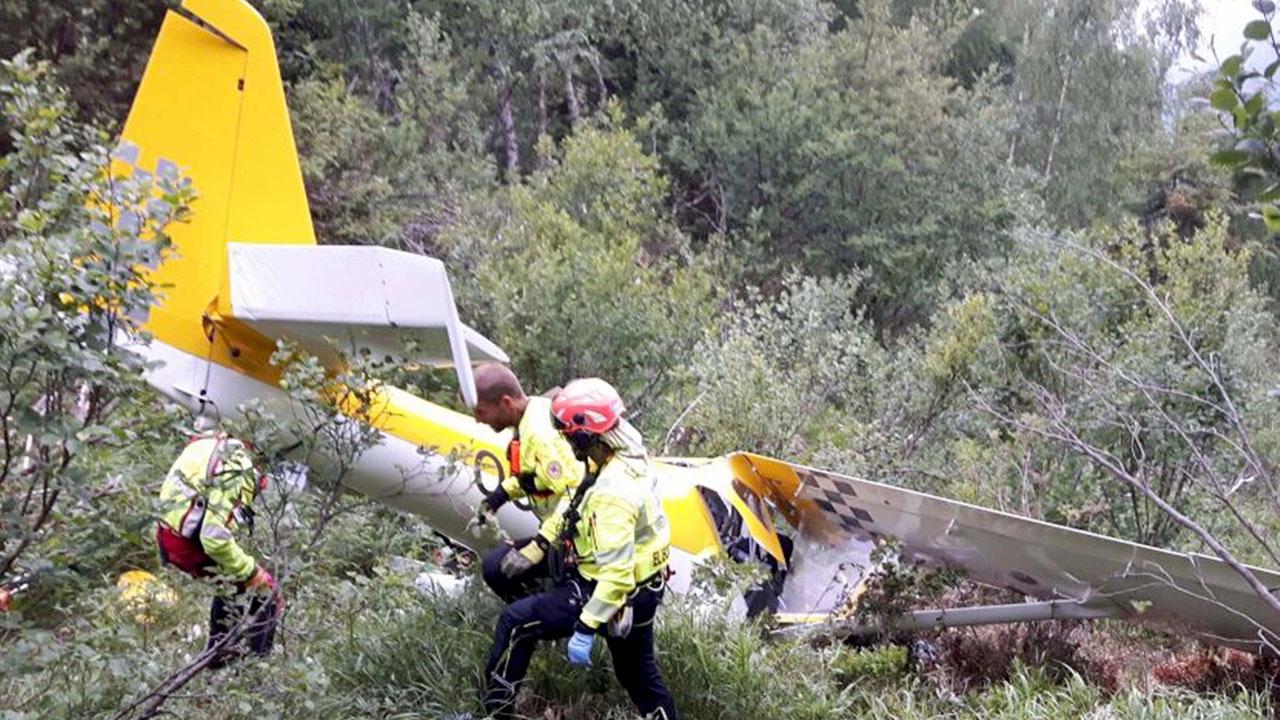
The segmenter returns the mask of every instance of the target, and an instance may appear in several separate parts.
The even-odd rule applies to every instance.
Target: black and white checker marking
[[[856,489],[847,479],[819,472],[794,468],[800,481],[800,496],[810,499],[832,520],[847,532],[863,535],[871,531],[867,526],[875,522],[872,516],[867,511],[852,504],[857,497]]]

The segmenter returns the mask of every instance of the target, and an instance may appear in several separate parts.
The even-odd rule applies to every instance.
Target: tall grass
[[[658,637],[660,663],[685,718],[701,720],[740,718],[791,720],[838,718],[877,720],[955,719],[1144,720],[1261,718],[1275,715],[1267,689],[1201,693],[1172,689],[1107,691],[1069,669],[1016,662],[1003,678],[958,695],[931,675],[906,668],[906,652],[894,646],[857,650],[837,644],[817,648],[805,642],[772,638],[758,625],[732,622],[678,597],[661,610]],[[476,693],[499,605],[478,585],[459,598],[425,598],[405,578],[379,571],[372,575],[312,576],[294,587],[279,649],[268,661],[248,662],[198,678],[165,707],[174,716],[203,720],[394,718],[441,718],[467,713],[482,717]],[[201,646],[207,589],[166,575],[184,600],[176,607],[152,613],[152,625],[140,625],[132,614],[117,607],[110,591],[95,593],[57,632],[0,630],[0,719],[103,717],[178,666]],[[613,678],[605,651],[589,671],[569,667],[559,643],[541,647],[519,708],[527,717],[557,720],[634,717],[631,705]]]

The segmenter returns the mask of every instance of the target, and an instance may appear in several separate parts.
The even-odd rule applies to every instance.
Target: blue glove
[[[569,641],[567,654],[570,663],[574,665],[583,666],[590,666],[591,651],[596,635],[587,633],[577,630]]]

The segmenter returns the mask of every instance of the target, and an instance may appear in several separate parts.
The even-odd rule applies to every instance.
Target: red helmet
[[[585,432],[600,435],[614,428],[618,423],[625,410],[624,404],[617,391],[607,382],[598,378],[586,378],[571,381],[555,397],[552,404],[552,413],[560,430],[567,435]]]

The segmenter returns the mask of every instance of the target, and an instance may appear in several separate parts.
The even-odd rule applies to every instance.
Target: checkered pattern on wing
[[[848,480],[824,473],[797,469],[797,474],[801,482],[801,494],[810,499],[832,520],[847,532],[863,534],[867,532],[866,524],[874,523],[873,518],[867,511],[852,504],[857,497],[856,489]]]

